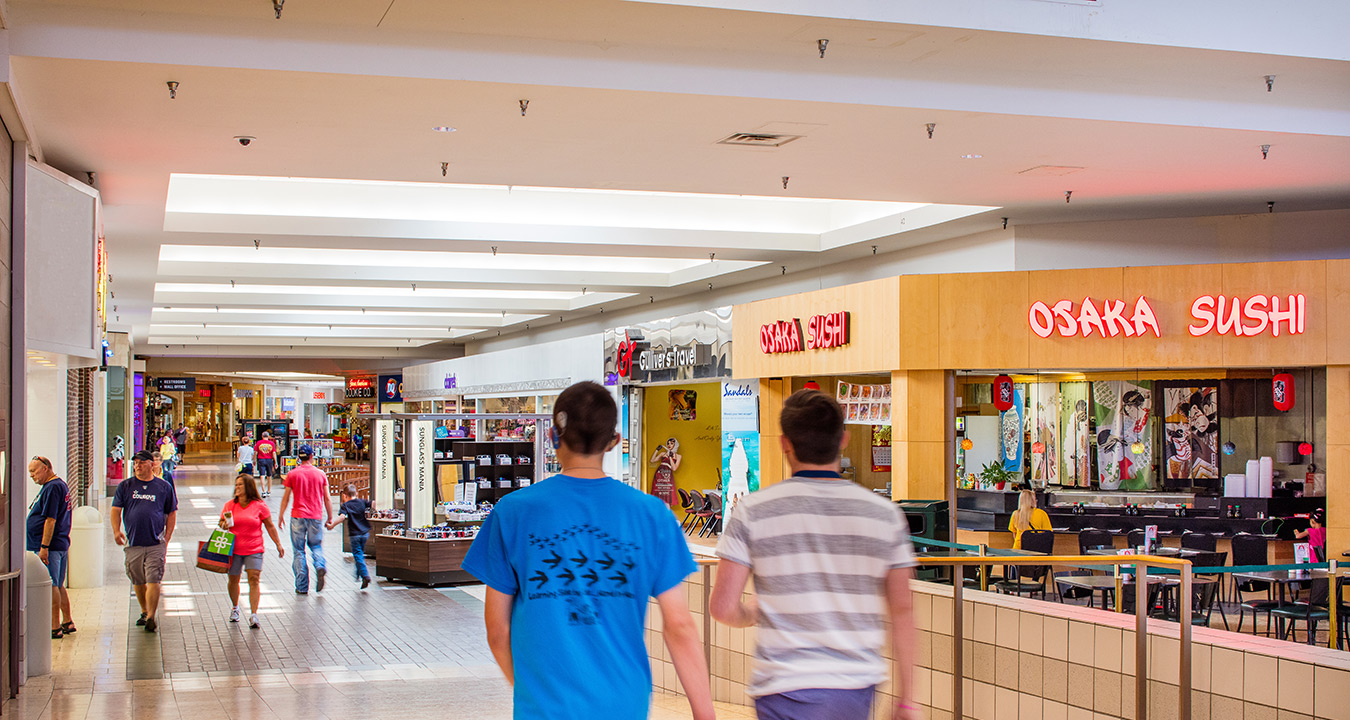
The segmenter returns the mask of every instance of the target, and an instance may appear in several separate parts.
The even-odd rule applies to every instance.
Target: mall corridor
[[[364,592],[354,580],[352,558],[342,554],[340,529],[325,535],[325,552],[330,571],[323,593],[294,594],[289,537],[282,534],[288,557],[279,561],[270,542],[263,572],[262,628],[251,631],[245,622],[229,623],[225,577],[196,569],[193,559],[198,541],[206,538],[228,496],[232,474],[228,465],[190,464],[178,468],[179,518],[168,559],[158,634],[151,634],[134,625],[139,610],[121,565],[122,553],[107,535],[104,587],[70,590],[78,633],[53,642],[51,674],[30,678],[17,698],[4,703],[3,716],[36,720],[203,720],[214,718],[261,720],[337,720],[358,713],[369,720],[401,719],[434,713],[437,717],[488,718],[511,718],[511,694],[488,650],[482,619],[481,586],[430,589],[376,581]],[[684,698],[657,694],[652,717],[669,719],[689,717]],[[719,717],[752,717],[748,708],[724,706]],[[279,482],[266,502],[275,514],[282,496]]]

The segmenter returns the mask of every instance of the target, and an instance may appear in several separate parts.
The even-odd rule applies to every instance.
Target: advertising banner
[[[377,509],[388,510],[393,508],[395,477],[394,473],[395,461],[394,420],[375,419],[372,420],[371,449],[374,494],[373,501]]]
[[[433,460],[434,438],[433,422],[429,420],[408,421],[408,431],[405,436],[406,464],[408,471],[408,485],[405,497],[406,528],[411,529],[434,525],[434,465]]]
[[[739,381],[723,381],[721,402],[722,448],[722,477],[723,517],[728,518],[737,500],[744,495],[759,490],[760,445],[757,380]]]

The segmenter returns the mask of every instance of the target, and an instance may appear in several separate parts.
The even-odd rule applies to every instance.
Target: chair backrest
[[[1021,534],[1021,549],[1025,551],[1049,554],[1053,554],[1055,536],[1052,531],[1044,530],[1027,530]],[[1043,579],[1049,570],[1049,566],[1022,566],[1019,575],[1038,581]]]
[[[1190,559],[1194,568],[1204,568],[1223,567],[1227,562],[1227,552],[1199,552],[1192,555],[1184,556],[1185,559]]]
[[[677,488],[677,492],[680,498],[681,508],[687,512],[692,508],[692,498],[689,492],[683,488]]]
[[[1127,543],[1130,548],[1136,548],[1144,543],[1145,534],[1143,530],[1131,530],[1127,532]]]
[[[691,498],[691,502],[690,513],[698,513],[703,512],[706,507],[706,499],[700,491],[696,490],[688,491]]]
[[[1103,547],[1114,547],[1114,542],[1112,533],[1102,530],[1088,528],[1080,531],[1078,535],[1079,554],[1085,554],[1088,549]]]
[[[1196,616],[1201,617],[1203,622],[1207,625],[1220,585],[1218,581],[1196,585],[1192,590],[1193,600],[1192,612]]]
[[[1268,563],[1267,539],[1263,537],[1246,533],[1239,533],[1231,539],[1234,566],[1263,565]]]
[[[1214,535],[1207,533],[1188,531],[1184,532],[1181,538],[1181,548],[1213,552],[1216,550],[1216,539]]]
[[[705,499],[708,504],[707,509],[715,515],[719,515],[722,513],[723,503],[720,493],[713,492],[705,493]]]

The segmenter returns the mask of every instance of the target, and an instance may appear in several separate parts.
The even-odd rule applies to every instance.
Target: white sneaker
[[[241,613],[239,608],[240,607],[236,606],[232,607],[229,618],[229,622],[233,623],[237,623],[239,621]]]
[[[260,622],[257,614],[251,614],[249,618],[249,627],[255,629],[260,628]]]

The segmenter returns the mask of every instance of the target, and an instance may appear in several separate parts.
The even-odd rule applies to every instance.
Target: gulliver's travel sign
[[[763,353],[772,354],[799,352],[809,349],[813,350],[842,347],[850,343],[850,314],[846,310],[809,317],[806,333],[802,332],[801,319],[783,320],[760,326],[760,346]]]
[[[1305,328],[1306,300],[1304,294],[1278,295],[1258,295],[1248,297],[1203,295],[1193,301],[1190,308],[1191,322],[1187,329],[1190,336],[1197,337],[1213,334],[1247,337],[1268,333],[1274,336],[1303,334]],[[1088,297],[1077,303],[1066,299],[1050,304],[1037,300],[1028,310],[1028,322],[1034,333],[1044,339],[1056,334],[1062,337],[1091,337],[1095,331],[1103,337],[1162,335],[1162,330],[1147,297],[1139,296],[1132,304],[1120,299],[1096,300]]]

